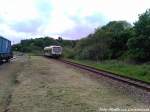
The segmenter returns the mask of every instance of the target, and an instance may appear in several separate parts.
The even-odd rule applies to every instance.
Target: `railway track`
[[[95,73],[97,75],[99,75],[110,78],[114,80],[116,80],[123,83],[139,88],[147,91],[150,92],[150,83],[148,82],[146,82],[132,78],[124,76],[121,76],[121,75],[110,72],[103,70],[97,69],[93,67],[81,64],[80,64],[66,60],[62,59],[58,60],[60,61],[67,64],[74,66],[81,69],[86,70],[90,72]]]

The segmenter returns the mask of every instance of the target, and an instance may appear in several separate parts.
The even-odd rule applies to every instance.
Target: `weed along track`
[[[61,59],[62,60],[58,60],[60,61],[67,64],[74,66],[81,69],[86,70],[90,72],[95,73],[95,74],[104,76],[110,78],[114,80],[116,80],[129,85],[134,86],[138,88],[140,88],[149,92],[150,92],[150,83],[148,82],[146,82],[139,80],[128,77],[123,76],[116,74],[106,71],[98,69],[96,69],[96,68],[81,64],[73,62],[67,60]]]

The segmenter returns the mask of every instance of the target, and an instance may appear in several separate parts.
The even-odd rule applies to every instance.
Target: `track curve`
[[[77,63],[73,62],[63,59],[59,59],[58,61],[68,64],[81,69],[86,70],[90,72],[95,73],[97,75],[99,75],[110,78],[114,80],[120,81],[121,82],[135,87],[140,88],[149,92],[150,92],[150,84],[149,82],[145,82],[141,80],[136,79],[129,77],[124,76],[110,72],[104,70],[98,69],[95,68],[90,66]]]

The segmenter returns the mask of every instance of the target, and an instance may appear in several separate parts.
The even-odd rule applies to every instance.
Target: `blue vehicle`
[[[9,61],[13,56],[11,46],[11,41],[8,41],[10,40],[3,38],[5,37],[0,36],[0,62],[4,61],[2,60]]]

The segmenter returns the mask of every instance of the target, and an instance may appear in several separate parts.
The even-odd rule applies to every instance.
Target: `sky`
[[[114,21],[125,20],[132,24],[138,20],[138,15],[144,12],[150,8],[150,0],[0,0],[0,35],[11,40],[13,43],[17,43],[24,39],[33,38],[37,38],[47,36],[55,38],[62,37],[65,39],[79,39],[85,37],[89,34],[93,32],[96,28],[102,26],[106,24],[110,21]]]

